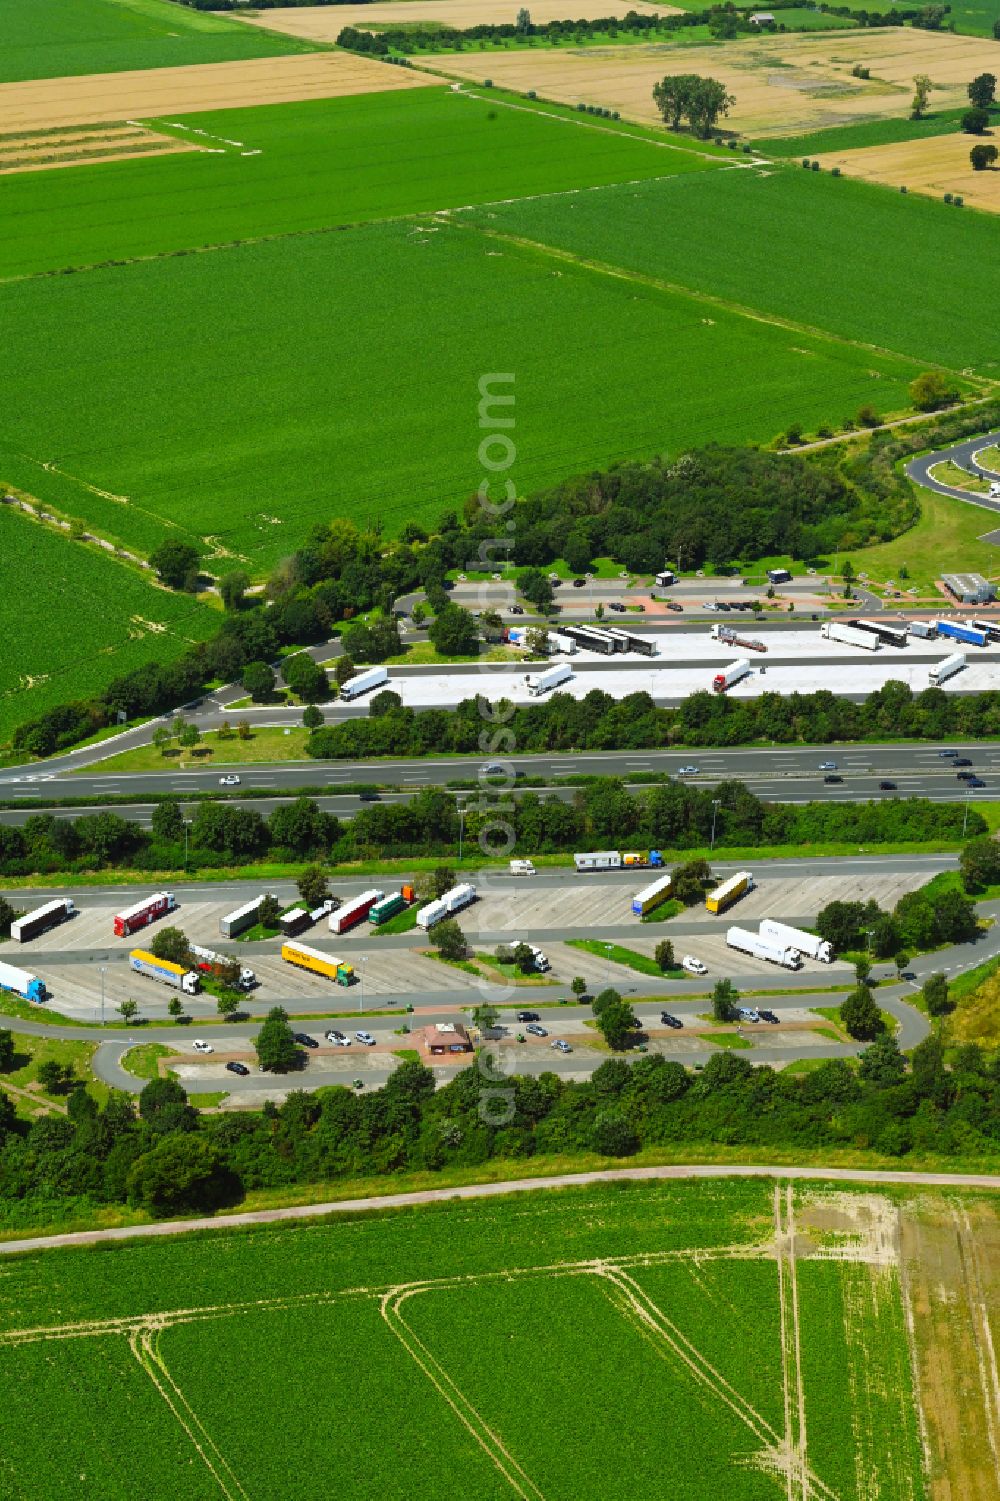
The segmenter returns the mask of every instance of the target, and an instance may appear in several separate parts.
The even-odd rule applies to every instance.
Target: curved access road
[[[930,471],[939,464],[949,460],[973,475],[988,481],[1000,481],[1000,469],[988,469],[978,462],[976,455],[996,442],[1000,444],[1000,431],[995,431],[960,442],[944,449],[910,460],[906,467],[906,475],[916,483],[937,493],[961,500],[992,512],[1000,512],[1000,501],[990,499],[988,495],[976,493],[945,484],[932,477]]]
[[[955,1174],[779,1165],[670,1164],[654,1166],[615,1169],[451,1187],[223,1215],[27,1238],[0,1243],[0,1254],[10,1254],[87,1245],[103,1242],[165,1236],[216,1229],[264,1225],[382,1209],[406,1208],[448,1201],[490,1198],[508,1194],[627,1181],[740,1178],[761,1178],[832,1181],[880,1185],[913,1185],[1000,1191],[1000,1174]]]

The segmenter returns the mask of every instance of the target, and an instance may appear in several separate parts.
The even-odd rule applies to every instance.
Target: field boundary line
[[[918,366],[966,379],[959,369],[883,346],[851,338],[830,330],[800,322],[654,275],[594,259],[536,240],[497,229],[457,222],[458,227],[594,273],[677,295],[747,320],[863,353],[889,359],[914,368]],[[995,386],[1000,382],[977,375],[972,379]]]
[[[597,1170],[472,1184],[288,1206],[281,1208],[70,1232],[0,1242],[0,1254],[14,1255],[26,1252],[207,1231],[213,1232],[395,1209],[591,1186],[605,1183],[739,1179],[803,1180],[1000,1191],[1000,1174],[957,1174],[797,1165],[751,1164],[693,1164],[687,1163]]]
[[[1000,1412],[1000,1379],[987,1306],[981,1278],[976,1239],[964,1205],[952,1205],[952,1215],[957,1232],[959,1253],[975,1344],[987,1430],[996,1473],[1000,1480],[1000,1443],[998,1439]]]
[[[902,1225],[902,1208],[896,1205],[896,1233],[898,1245],[897,1263],[901,1304],[906,1335],[918,1433],[921,1446],[923,1477],[928,1494],[933,1465],[930,1438],[925,1414],[916,1335],[916,1325],[911,1290],[910,1278],[903,1244]]]
[[[415,1287],[392,1290],[381,1300],[380,1311],[387,1325],[473,1438],[477,1441],[514,1491],[525,1501],[545,1501],[544,1494],[530,1478],[494,1431],[404,1319],[400,1311],[401,1304],[424,1289]]]
[[[165,1366],[155,1346],[159,1331],[149,1328],[133,1333],[129,1340],[130,1349],[190,1440],[199,1456],[209,1470],[227,1501],[237,1501],[237,1495],[249,1501],[250,1497]],[[225,1470],[234,1489],[230,1489],[219,1470]],[[205,1444],[199,1441],[196,1429],[202,1434]],[[212,1461],[208,1449],[214,1453],[217,1464]],[[189,1414],[189,1420],[184,1417],[181,1407]]]

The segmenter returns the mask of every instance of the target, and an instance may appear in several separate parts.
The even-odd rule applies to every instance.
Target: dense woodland
[[[938,1158],[993,1159],[1000,1148],[1000,1058],[987,1059],[975,1045],[962,1047],[947,1070],[936,1036],[919,1045],[908,1064],[891,1038],[881,1037],[864,1052],[858,1070],[833,1060],[802,1076],[751,1065],[738,1054],[720,1050],[696,1073],[652,1054],[630,1064],[613,1057],[582,1084],[555,1076],[487,1078],[476,1067],[465,1069],[435,1092],[434,1075],[419,1062],[404,1062],[380,1091],[362,1094],[340,1086],[291,1094],[282,1106],[268,1104],[261,1113],[198,1115],[174,1080],[157,1080],[145,1087],[138,1106],[116,1094],[101,1111],[81,1088],[69,1093],[69,1116],[41,1116],[29,1125],[15,1120],[12,1102],[0,1092],[0,1222],[8,1227],[39,1225],[88,1214],[101,1205],[128,1202],[161,1217],[236,1202],[249,1190],[450,1167],[474,1167],[491,1160],[589,1152],[625,1158],[643,1147],[718,1143],[769,1148],[870,1150],[903,1159],[910,1153]],[[504,1090],[504,1098],[482,1109],[486,1088]],[[0,1066],[13,1047],[9,1033],[0,1033]]]
[[[376,608],[387,615],[398,596],[423,588],[434,611],[447,605],[446,578],[453,569],[494,568],[503,558],[543,568],[561,557],[577,572],[602,555],[644,572],[671,562],[686,569],[786,554],[808,561],[826,552],[852,550],[897,534],[913,523],[918,511],[910,485],[894,468],[899,459],[932,441],[949,441],[1000,422],[1000,403],[942,419],[917,433],[876,435],[857,453],[846,457],[827,449],[809,458],[754,450],[712,447],[668,461],[624,465],[586,476],[517,502],[512,533],[487,515],[474,495],[462,511],[444,514],[434,535],[411,523],[391,542],[342,518],[313,528],[298,551],[278,565],[268,582],[263,600],[245,595],[250,579],[238,571],[219,580],[226,607],[217,634],[166,665],[152,663],[113,681],[99,697],[63,705],[17,727],[12,746],[17,753],[44,757],[67,748],[114,722],[120,713],[131,719],[160,714],[195,700],[210,683],[237,681],[250,664],[271,664],[285,648],[323,642],[354,617]],[[189,557],[161,577],[183,587],[198,574]]]
[[[44,812],[30,816],[23,826],[0,825],[0,875],[9,877],[120,868],[132,870],[196,870],[251,863],[266,857],[276,861],[324,860],[336,864],[387,856],[451,855],[459,846],[459,824],[454,793],[428,788],[406,802],[366,805],[346,824],[305,796],[278,808],[265,819],[254,807],[212,801],[200,803],[186,832],[179,801],[164,797],[154,810],[151,830],[109,811],[68,820]],[[553,796],[526,793],[514,802],[500,792],[468,806],[464,832],[470,848],[483,826],[494,823],[499,805],[519,851],[526,855],[637,843],[667,849],[697,849],[709,844],[714,820],[717,845],[739,847],[832,842],[872,845],[891,842],[974,838],[987,830],[978,812],[916,798],[870,802],[765,803],[737,782],[724,782],[705,792],[673,781],[633,793],[615,779],[597,779],[580,788],[571,804]]]

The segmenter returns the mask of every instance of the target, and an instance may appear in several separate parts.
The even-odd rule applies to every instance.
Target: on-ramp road
[[[510,1193],[582,1186],[603,1182],[682,1179],[761,1178],[819,1180],[874,1184],[901,1184],[1000,1190],[1000,1175],[978,1174],[957,1174],[770,1165],[676,1165],[672,1164],[588,1172],[428,1190],[232,1214],[215,1218],[209,1217],[30,1238],[0,1243],[0,1253],[9,1254],[143,1237],[155,1237],[239,1226],[255,1226],[378,1209],[404,1208],[450,1200],[488,1198]]]
[[[932,477],[930,471],[938,465],[949,460],[972,474],[989,481],[1000,481],[1000,468],[991,470],[977,462],[975,455],[982,450],[1000,441],[1000,432],[993,432],[962,441],[949,447],[911,460],[906,467],[906,475],[917,484],[941,494],[964,501],[990,511],[1000,513],[1000,500],[991,500],[987,494],[979,494],[943,483]]]

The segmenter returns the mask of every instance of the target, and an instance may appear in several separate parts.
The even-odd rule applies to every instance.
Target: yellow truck
[[[281,949],[281,957],[285,961],[333,980],[340,985],[348,986],[353,982],[355,973],[353,966],[335,957],[295,942],[285,942]]]
[[[754,885],[752,873],[744,871],[734,874],[708,894],[706,898],[706,909],[710,914],[717,915],[725,911],[747,892],[752,890]]]

